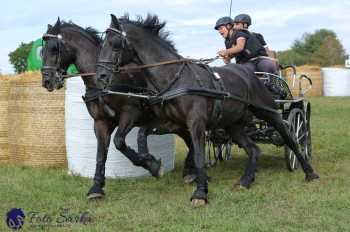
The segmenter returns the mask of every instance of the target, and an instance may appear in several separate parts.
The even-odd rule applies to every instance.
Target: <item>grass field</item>
[[[105,190],[107,195],[105,200],[98,202],[88,202],[84,196],[92,183],[89,179],[68,175],[67,170],[5,166],[0,166],[0,231],[10,231],[5,222],[5,215],[8,210],[15,207],[22,208],[27,216],[22,231],[152,231],[270,231],[350,231],[350,98],[321,98],[311,98],[312,106],[313,159],[311,163],[321,177],[320,182],[306,183],[302,172],[289,173],[286,169],[283,153],[283,149],[268,145],[261,146],[264,154],[258,161],[258,171],[256,181],[250,190],[239,190],[232,188],[243,172],[247,160],[246,155],[235,147],[233,160],[222,163],[208,171],[213,178],[209,191],[210,202],[208,206],[198,209],[192,209],[189,199],[195,187],[183,184],[181,176],[183,159],[186,151],[182,141],[178,140],[175,170],[159,180],[150,177],[124,180],[108,180]],[[91,220],[87,225],[71,222],[83,212],[87,212]],[[51,226],[45,226],[45,221],[51,221]],[[59,228],[53,227],[56,223],[64,226]],[[69,210],[63,212],[62,207]],[[33,212],[38,212],[35,218]]]

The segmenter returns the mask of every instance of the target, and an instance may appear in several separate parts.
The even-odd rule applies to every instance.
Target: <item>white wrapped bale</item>
[[[322,73],[324,80],[324,96],[350,96],[350,69],[338,68],[322,68]]]
[[[85,87],[80,77],[76,77],[67,80],[66,85],[65,114],[66,142],[67,158],[69,171],[74,174],[87,177],[93,177],[95,172],[96,161],[97,141],[95,137],[93,126],[93,120],[88,112],[85,104],[81,98],[85,91]],[[109,148],[105,174],[108,177],[135,177],[149,175],[149,172],[143,168],[134,166],[125,156],[116,149],[112,141],[116,130],[112,134],[111,144]],[[174,168],[175,148],[175,139],[174,135],[152,135],[148,137],[149,150],[157,159],[161,158],[165,172],[169,172]],[[129,134],[126,139],[127,144],[137,151],[137,136],[138,128],[134,128]]]

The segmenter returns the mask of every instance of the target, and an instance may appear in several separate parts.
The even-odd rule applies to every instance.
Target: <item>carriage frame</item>
[[[304,74],[297,77],[296,67],[292,65],[284,66],[280,65],[279,75],[262,72],[255,72],[258,78],[262,81],[272,94],[278,110],[287,127],[299,146],[305,159],[309,160],[312,155],[311,130],[311,103],[305,98],[305,94],[312,88],[312,80]],[[284,146],[284,152],[287,169],[291,171],[297,170],[299,166],[297,159],[293,152],[285,145],[283,139],[275,129],[265,121],[254,117],[246,126],[245,130],[248,136],[257,143],[264,144],[272,144],[279,147]],[[218,161],[222,161],[232,159],[232,148],[234,144],[229,136],[221,129],[217,129],[207,131],[206,138],[206,154],[208,166],[214,166]],[[293,95],[286,80],[282,74],[282,70],[291,69],[292,86],[294,87],[297,81],[299,85],[299,94],[296,96]],[[304,90],[302,83],[304,80],[308,81],[308,87]]]

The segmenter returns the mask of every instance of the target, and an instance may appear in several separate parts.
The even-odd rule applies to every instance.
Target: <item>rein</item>
[[[166,65],[181,63],[187,63],[194,62],[190,59],[186,58],[182,59],[170,60],[166,61],[149,64],[144,65],[140,65],[126,66],[120,67],[119,66],[118,71],[129,72],[127,71],[138,70],[148,68],[156,67]]]
[[[119,69],[117,70],[127,72],[129,71],[156,67],[165,65],[181,63],[189,63],[204,64],[208,64],[220,58],[219,56],[215,56],[217,57],[206,59],[195,59],[187,58],[171,60],[154,63],[150,64],[140,65],[127,66],[119,67]]]
[[[151,68],[166,65],[181,63],[191,63],[204,64],[208,64],[220,58],[221,57],[217,57],[206,59],[195,59],[187,58],[172,60],[164,61],[150,64],[142,65],[137,65],[118,67],[120,68],[116,71],[119,72],[128,73],[132,72],[136,72],[142,69]],[[97,73],[76,73],[78,74],[73,74],[63,75],[63,78],[68,78],[78,76],[84,77],[97,75],[95,74]]]

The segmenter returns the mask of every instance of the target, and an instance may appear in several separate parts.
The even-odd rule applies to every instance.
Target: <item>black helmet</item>
[[[240,14],[236,16],[233,21],[235,23],[246,23],[249,27],[251,24],[251,17],[247,14]]]
[[[214,30],[218,30],[219,27],[223,25],[231,24],[232,26],[233,22],[233,21],[231,17],[225,16],[226,17],[222,17],[218,19],[216,23],[214,28],[216,29]]]

